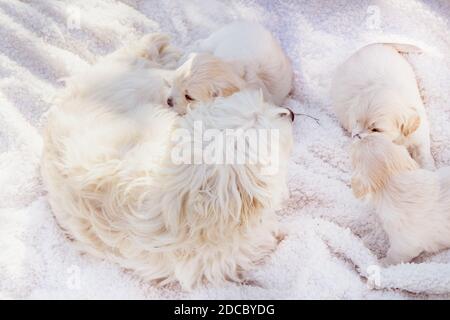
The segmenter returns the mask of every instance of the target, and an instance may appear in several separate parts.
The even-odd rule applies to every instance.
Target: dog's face
[[[383,97],[383,101],[374,101],[369,109],[363,108],[355,112],[354,116],[352,132],[352,137],[356,137],[363,138],[372,134],[380,134],[398,144],[403,144],[405,140],[419,128],[420,124],[420,118],[418,113],[414,107],[401,107],[401,102],[394,97]]]
[[[217,97],[224,97],[229,96],[243,88],[244,82],[232,65],[207,53],[196,53],[190,55],[187,61],[176,70],[171,86],[167,103],[169,107],[173,107],[176,112],[180,114],[185,114],[190,106],[192,107],[199,102],[207,102]]]
[[[351,185],[354,194],[358,199],[368,194],[375,193],[383,189],[385,185],[391,176],[400,172],[418,169],[418,165],[411,157],[405,147],[396,144],[392,142],[381,133],[375,133],[361,139],[356,138],[352,146],[352,165],[354,170]]]

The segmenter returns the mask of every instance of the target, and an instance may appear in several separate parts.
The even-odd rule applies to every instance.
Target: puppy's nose
[[[173,107],[173,100],[170,96],[167,100],[167,105],[171,107]]]
[[[295,118],[295,114],[291,109],[287,108],[285,108],[289,111],[291,120],[293,122]]]

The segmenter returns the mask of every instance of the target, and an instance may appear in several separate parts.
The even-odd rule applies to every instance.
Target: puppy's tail
[[[420,48],[414,45],[409,44],[397,43],[381,43],[384,45],[390,46],[392,47],[400,53],[407,54],[411,53],[415,54],[419,54],[423,53],[423,50]]]

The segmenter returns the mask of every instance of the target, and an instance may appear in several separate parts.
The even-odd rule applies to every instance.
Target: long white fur
[[[291,64],[278,42],[268,30],[258,23],[243,21],[239,21],[230,24],[218,30],[205,39],[198,41],[191,49],[192,53],[184,57],[184,63],[178,69],[175,75],[172,89],[170,94],[175,110],[180,113],[185,113],[189,105],[195,106],[195,102],[211,100],[217,96],[227,96],[237,91],[245,89],[262,89],[265,99],[277,105],[281,105],[292,89],[293,73]],[[190,101],[185,98],[186,93],[195,100]]]
[[[411,158],[406,148],[393,143],[378,133],[356,142],[353,146],[352,159],[354,170],[352,185],[353,191],[357,197],[369,196],[377,211],[383,226],[389,237],[390,245],[385,261],[388,264],[395,264],[409,261],[424,252],[432,253],[450,247],[450,167],[442,168],[435,172],[419,168],[418,164]]]
[[[96,66],[82,75],[69,79],[68,89],[49,113],[42,164],[42,173],[51,206],[59,224],[83,251],[115,261],[146,279],[163,284],[177,280],[186,290],[207,281],[216,284],[226,281],[243,281],[246,272],[273,250],[277,242],[277,220],[274,210],[279,207],[287,188],[285,181],[287,159],[292,145],[291,121],[287,110],[265,102],[259,92],[244,91],[202,106],[183,118],[159,103],[162,87],[160,68],[150,68],[146,63],[133,59],[131,52],[126,58],[121,54],[114,54],[102,63],[110,67]],[[170,138],[174,130],[183,128],[193,134],[195,121],[202,121],[205,129],[247,128],[280,130],[280,169],[272,175],[263,174],[261,164],[198,164],[174,164],[170,156],[174,143]],[[141,96],[146,89],[156,95]],[[145,81],[139,77],[146,73]],[[165,59],[159,56],[151,59]]]
[[[412,50],[416,53],[417,47],[398,44],[372,44],[360,49],[339,67],[333,80],[331,94],[334,109],[343,127],[354,135],[362,136],[370,134],[372,130],[380,130],[393,141],[406,147],[421,166],[430,169],[434,169],[434,162],[430,149],[430,134],[429,124],[418,87],[414,72],[409,63],[401,56],[397,50]]]

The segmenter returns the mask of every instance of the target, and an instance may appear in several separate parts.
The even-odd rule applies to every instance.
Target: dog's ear
[[[364,183],[360,178],[355,175],[352,178],[351,182],[351,186],[354,196],[359,199],[365,196],[369,193],[370,189],[370,187],[369,185]]]
[[[186,219],[192,230],[199,228],[206,228],[204,232],[209,237],[214,238],[218,232],[230,227],[245,226],[252,220],[258,217],[262,212],[262,208],[270,206],[266,199],[271,197],[267,191],[264,183],[247,170],[234,170],[229,166],[222,166],[215,168],[214,165],[202,171],[205,175],[201,183],[192,188],[189,192],[193,194],[188,200],[184,208],[183,215]],[[195,171],[201,168],[201,166],[196,166]]]
[[[222,96],[226,97],[231,95],[240,90],[239,89],[239,88],[233,85],[230,85],[228,86],[223,89],[222,90]]]
[[[246,178],[242,180],[240,176],[237,186],[237,188],[239,191],[241,202],[241,206],[240,215],[241,223],[245,224],[254,214],[258,213],[262,208],[270,206],[269,205],[268,201],[264,200],[269,196],[266,194],[264,194],[267,187],[263,181],[253,181],[252,185],[245,186],[246,182],[251,182]]]
[[[356,170],[352,177],[351,184],[353,193],[356,198],[361,198],[365,196],[370,193],[375,193],[382,189],[389,178],[393,172],[393,168],[388,164],[377,158],[373,157],[373,159],[363,159],[364,162],[359,165],[360,168]]]
[[[388,174],[387,166],[385,164],[383,150],[378,142],[376,143],[378,137],[371,137],[369,136],[353,144],[352,149],[351,158],[352,160],[353,174],[351,182],[352,191],[356,198],[361,198],[365,196],[369,193],[376,192],[383,186]]]
[[[209,93],[212,98],[221,97],[227,97],[241,90],[240,81],[239,79],[232,79],[232,77],[228,77],[226,80],[221,82],[215,83],[213,87],[211,88]]]
[[[218,89],[219,93],[216,95],[225,97],[230,96],[237,92],[241,90],[245,87],[245,83],[233,66],[229,64],[227,64],[222,75],[223,77],[217,84]]]
[[[412,134],[419,128],[421,121],[419,116],[415,111],[414,114],[409,117],[406,122],[402,123],[400,127],[401,133],[402,131],[403,136],[408,137]]]
[[[367,137],[353,145],[352,152],[352,163],[354,172],[351,183],[354,195],[359,199],[368,193],[376,193],[385,187],[391,177],[397,173],[417,169],[417,163],[411,157],[405,147],[396,144],[380,135],[373,135]]]

